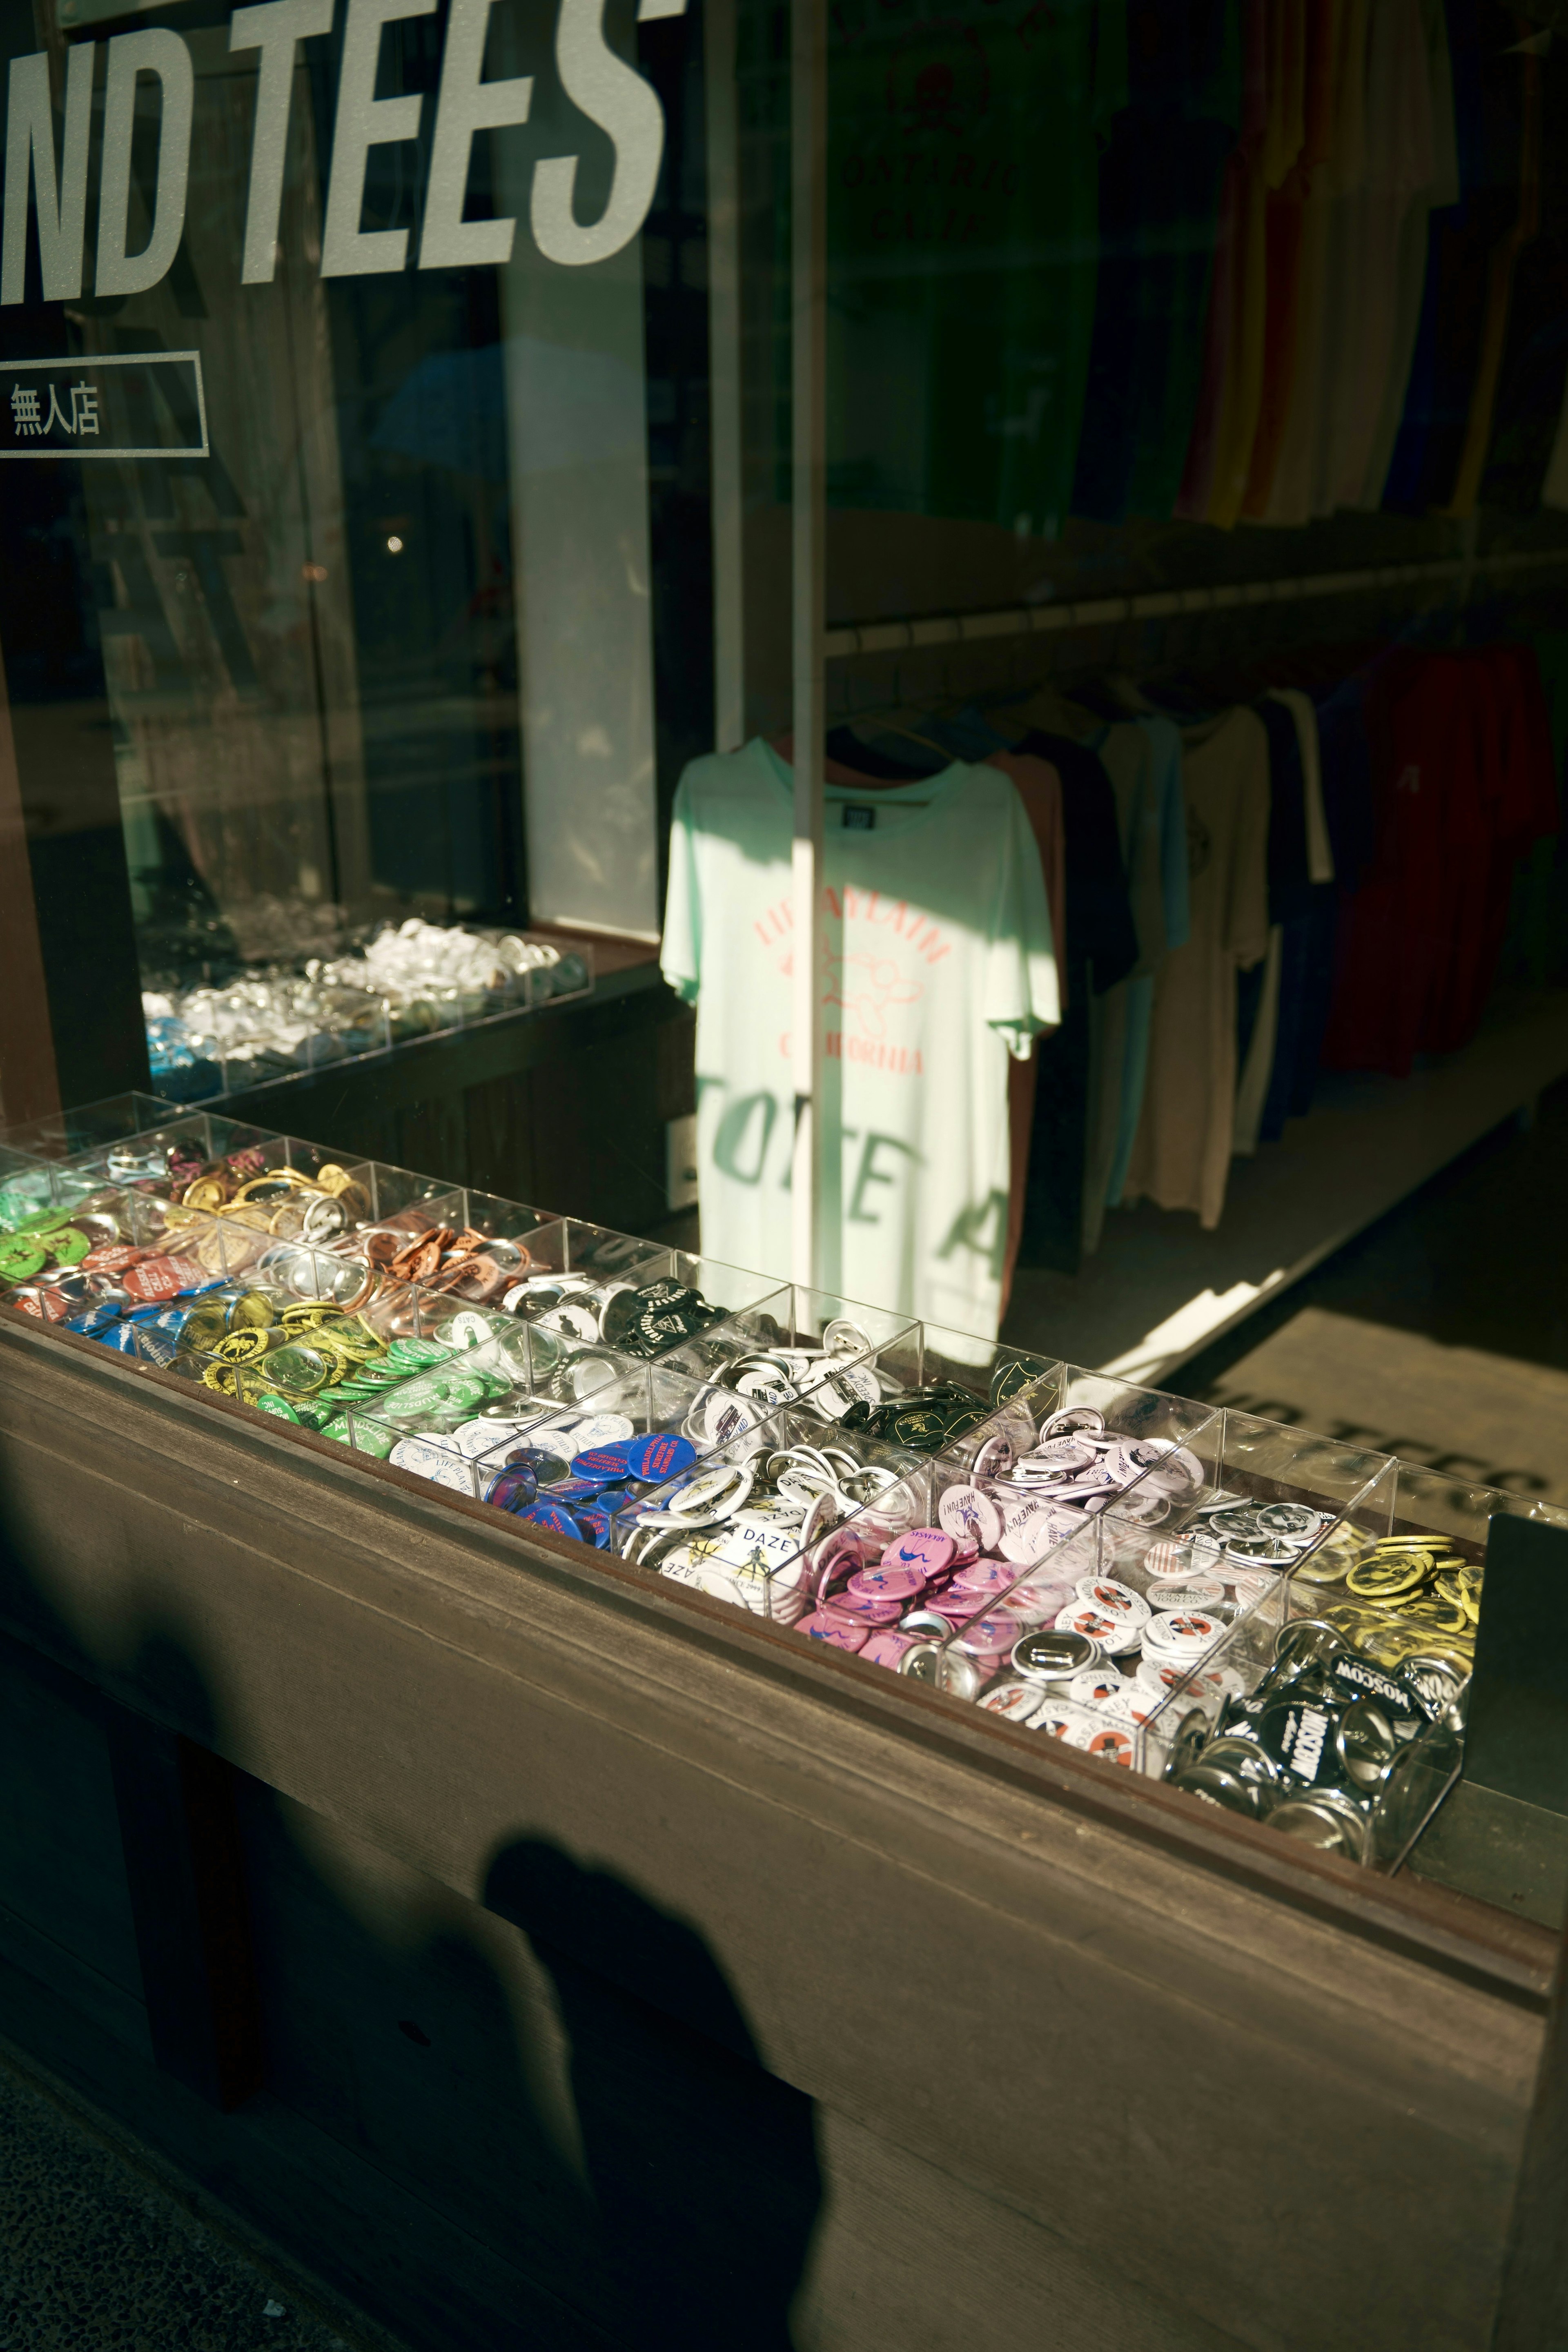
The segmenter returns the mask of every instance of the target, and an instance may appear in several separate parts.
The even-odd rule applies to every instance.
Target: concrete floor
[[[1543,1097],[1532,1130],[1499,1130],[1261,1314],[1172,1377],[1170,1386],[1454,1469],[1462,1475],[1568,1500],[1568,1084]],[[143,2171],[0,2061],[0,2352],[355,2352],[390,2339],[321,2310],[263,2256],[195,2218],[172,2183]]]
[[[1170,1376],[1163,1386],[1352,1440],[1478,1481],[1568,1504],[1568,1082],[1543,1094],[1531,1126],[1500,1129],[1270,1306]]]
[[[342,2320],[303,2304],[300,2284],[196,2217],[169,2182],[131,2162],[76,2111],[60,2105],[0,2056],[0,2352],[395,2352],[384,2333],[342,2332]]]

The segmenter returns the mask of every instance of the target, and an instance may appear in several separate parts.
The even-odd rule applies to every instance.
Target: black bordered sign
[[[189,352],[137,353],[0,362],[0,458],[205,457],[210,455],[200,354]]]

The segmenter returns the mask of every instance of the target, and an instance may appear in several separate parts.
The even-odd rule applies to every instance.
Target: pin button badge
[[[1076,1591],[1078,1596],[1133,1628],[1147,1622],[1152,1613],[1150,1604],[1143,1597],[1115,1580],[1086,1578],[1077,1581]]]
[[[1000,1477],[1011,1467],[1016,1456],[1014,1440],[1004,1431],[994,1435],[984,1444],[976,1454],[972,1469],[973,1477]]]
[[[994,1685],[982,1695],[978,1702],[981,1707],[1007,1720],[1026,1724],[1041,1706],[1042,1696],[1040,1685],[1021,1679]]]
[[[1323,1523],[1319,1513],[1306,1507],[1288,1504],[1276,1504],[1265,1507],[1258,1511],[1258,1523],[1263,1533],[1291,1540],[1310,1541]]]
[[[1006,1611],[995,1611],[986,1615],[974,1618],[963,1624],[957,1636],[959,1648],[977,1656],[998,1655],[1013,1647],[1021,1633],[1019,1621]]]
[[[917,1565],[894,1562],[891,1566],[885,1560],[877,1567],[858,1569],[848,1580],[848,1590],[869,1600],[897,1601],[902,1604],[924,1591],[928,1579],[924,1570]],[[856,1542],[853,1548],[858,1558],[859,1546]]]
[[[911,1566],[921,1568],[928,1579],[951,1564],[956,1548],[954,1538],[941,1529],[919,1528],[894,1539],[883,1556],[883,1566]]]
[[[915,1645],[912,1636],[901,1632],[879,1631],[872,1633],[858,1653],[864,1660],[897,1672],[909,1650]]]
[[[1359,1699],[1346,1708],[1338,1727],[1336,1748],[1344,1774],[1355,1789],[1366,1795],[1375,1791],[1387,1778],[1402,1743],[1384,1711],[1371,1699]]]
[[[988,1496],[973,1484],[950,1486],[939,1500],[938,1516],[942,1530],[958,1542],[973,1539],[984,1549],[990,1549],[1000,1538],[1003,1524],[1001,1512]]]
[[[1079,1530],[1082,1524],[1077,1515],[1040,1496],[1029,1496],[1009,1506],[1005,1514],[999,1549],[1005,1558],[1025,1567],[1037,1563],[1051,1548]]]
[[[854,1591],[852,1584],[818,1605],[826,1611],[836,1610],[862,1625],[886,1628],[897,1626],[904,1612],[904,1603],[897,1599],[875,1598]]]
[[[533,1508],[521,1513],[530,1527],[542,1527],[554,1536],[569,1536],[579,1541],[576,1522],[563,1503],[533,1503]]]
[[[1103,1707],[1119,1700],[1127,1687],[1125,1678],[1114,1667],[1098,1666],[1075,1675],[1064,1685],[1065,1696],[1077,1703],[1096,1707]]]
[[[1064,1628],[1037,1628],[1034,1633],[1026,1633],[1013,1646],[1013,1666],[1032,1682],[1064,1685],[1100,1659],[1100,1644],[1067,1624]]]
[[[1083,1434],[1098,1435],[1103,1433],[1105,1427],[1104,1415],[1098,1409],[1088,1406],[1075,1406],[1061,1410],[1049,1416],[1041,1425],[1040,1437],[1046,1439]]]
[[[1257,1722],[1258,1740],[1265,1753],[1292,1776],[1310,1784],[1337,1782],[1344,1778],[1344,1767],[1337,1747],[1335,1712],[1303,1700],[1287,1698],[1266,1708]]]
[[[1033,1727],[1081,1750],[1086,1750],[1106,1727],[1095,1710],[1052,1694],[1033,1717]]]
[[[1146,1599],[1152,1611],[1158,1612],[1205,1611],[1217,1608],[1226,1599],[1226,1586],[1216,1578],[1194,1577],[1188,1580],[1152,1583],[1147,1590]]]
[[[973,1662],[956,1652],[948,1652],[934,1643],[918,1643],[904,1656],[898,1670],[910,1679],[941,1689],[958,1698],[974,1699],[981,1686],[982,1675]]]
[[[1159,1613],[1151,1618],[1145,1630],[1145,1641],[1150,1646],[1187,1656],[1195,1656],[1215,1643],[1225,1629],[1219,1619],[1199,1610]]]
[[[1016,1581],[1016,1572],[1012,1565],[994,1560],[976,1559],[958,1569],[948,1590],[955,1593],[962,1591],[973,1596],[979,1605],[987,1598],[1012,1591]]]
[[[1093,1467],[1098,1457],[1094,1447],[1066,1434],[1046,1439],[1037,1444],[1028,1460],[1060,1475]]]
[[[1109,1614],[1093,1604],[1079,1600],[1060,1613],[1056,1622],[1058,1629],[1079,1633],[1097,1643],[1100,1649],[1114,1654],[1136,1644],[1139,1638],[1139,1630]]]

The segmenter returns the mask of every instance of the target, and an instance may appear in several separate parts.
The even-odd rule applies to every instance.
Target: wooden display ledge
[[[1391,1881],[592,1552],[62,1333],[4,1315],[0,1316],[0,2021],[26,2057],[188,2184],[419,2352],[1545,2352],[1562,2291],[1551,2273],[1500,2299],[1516,2182],[1547,2190],[1524,2254],[1556,2258],[1561,2192],[1523,2157],[1557,1945],[1543,1927],[1405,1877]],[[1550,2062],[1540,2140],[1560,2146],[1562,2065]]]
[[[1377,1075],[1324,1073],[1310,1117],[1290,1122],[1282,1142],[1261,1144],[1256,1158],[1233,1161],[1225,1214],[1217,1231],[1204,1233],[1194,1215],[1141,1207],[1108,1213],[1100,1250],[1074,1277],[1046,1270],[1019,1270],[1005,1332],[1007,1339],[1149,1385],[1165,1385],[1179,1366],[1324,1260],[1568,1071],[1568,989],[1500,997],[1472,1045],[1401,1080]]]

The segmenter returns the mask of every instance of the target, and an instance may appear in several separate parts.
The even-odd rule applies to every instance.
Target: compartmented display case
[[[382,1463],[570,1544],[612,1552],[633,1568],[973,1706],[982,1722],[1025,1728],[1371,1868],[1397,1871],[1458,1773],[1490,1518],[1514,1511],[1568,1528],[1568,1513],[1438,1475],[1359,1447],[959,1335],[623,1234],[203,1113],[163,1121],[152,1098],[96,1108],[8,1147],[0,1183],[6,1307],[344,1450],[355,1469]]]

